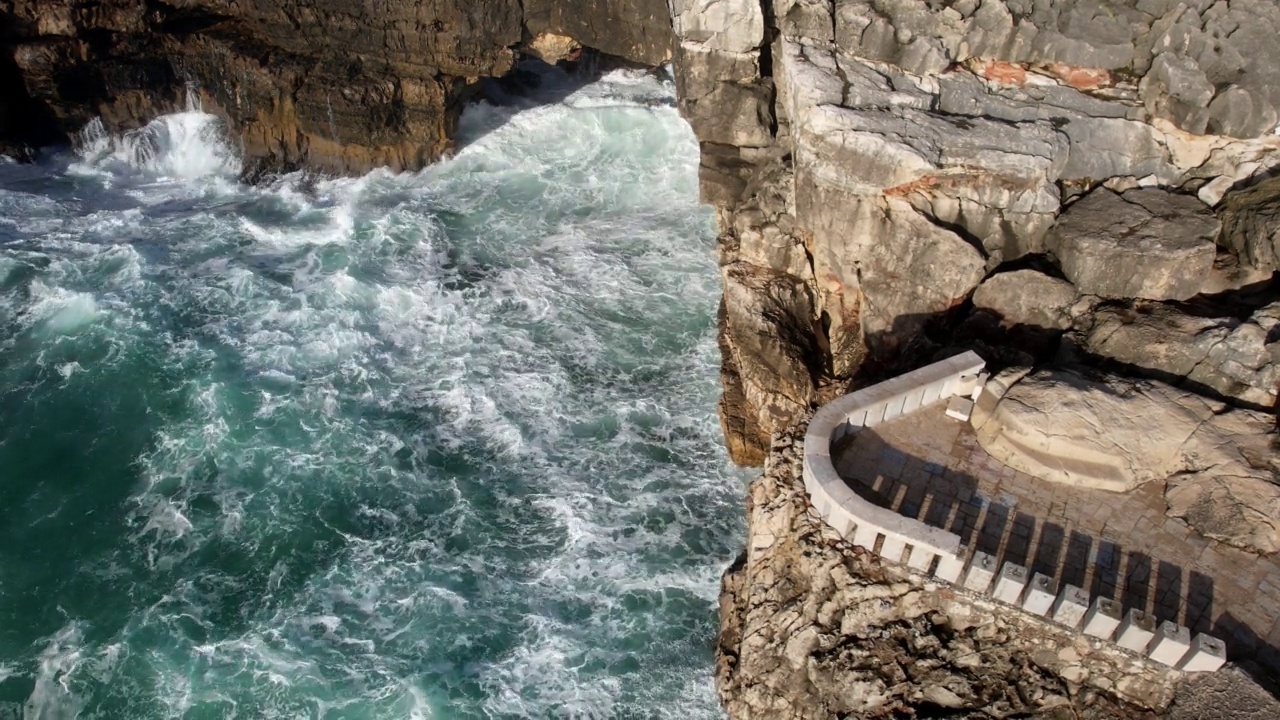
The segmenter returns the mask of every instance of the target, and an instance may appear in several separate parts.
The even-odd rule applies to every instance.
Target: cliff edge
[[[458,117],[482,78],[501,77],[513,67],[519,53],[546,37],[565,37],[601,52],[641,64],[656,65],[670,58],[670,20],[664,0],[598,0],[587,4],[557,0],[485,0],[420,4],[386,0],[370,3],[339,0],[140,2],[109,0],[85,4],[54,0],[7,0],[0,4],[0,90],[7,99],[0,111],[0,148],[21,153],[25,147],[65,141],[96,117],[115,133],[185,107],[188,91],[198,93],[204,110],[224,116],[232,134],[241,138],[249,173],[307,168],[346,175],[384,166],[396,170],[417,170],[450,149]]]
[[[1277,269],[1280,145],[1274,76],[1280,63],[1269,34],[1280,27],[1280,8],[1248,2],[1020,2],[1016,0],[803,0],[673,3],[679,103],[702,145],[702,195],[720,210],[722,422],[733,459],[767,469],[750,491],[748,554],[725,578],[719,676],[722,696],[733,717],[1199,717],[1188,701],[1216,681],[1264,699],[1271,697],[1238,667],[1215,679],[1190,675],[1163,690],[1125,691],[1115,665],[1082,672],[1087,653],[1046,625],[1017,620],[873,558],[815,521],[788,449],[812,409],[861,386],[966,350],[975,350],[991,369],[1057,367],[1097,379],[1124,409],[1097,425],[1084,422],[1076,389],[1028,406],[1027,436],[1053,441],[1066,419],[1083,442],[1118,446],[1135,484],[1143,486],[1152,513],[1201,554],[1208,545],[1250,567],[1274,568],[1279,491],[1275,418],[1280,375]],[[1166,432],[1167,406],[1155,415],[1137,413],[1128,389],[1153,383],[1233,428],[1215,449],[1239,456],[1222,465]],[[1272,672],[1278,666],[1266,617],[1235,623],[1225,590],[1195,621],[1222,634],[1238,661],[1255,653]],[[1124,591],[1177,595],[1130,557]],[[1248,705],[1222,705],[1222,717],[1249,717]],[[1104,524],[1096,537],[1106,547],[1115,533]]]

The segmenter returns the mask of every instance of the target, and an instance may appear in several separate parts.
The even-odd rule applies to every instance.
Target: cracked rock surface
[[[743,276],[751,266],[794,277],[808,289],[810,317],[792,316],[785,325],[813,328],[813,338],[772,360],[746,359],[731,324],[723,324],[727,387],[722,412],[736,460],[759,463],[774,433],[801,411],[782,355],[805,356],[816,401],[942,354],[950,344],[972,342],[992,360],[1049,360],[1063,331],[1082,322],[1099,300],[1181,302],[1268,284],[1275,269],[1274,184],[1253,186],[1280,166],[1280,139],[1270,133],[1277,123],[1276,45],[1265,34],[1280,25],[1280,6],[1265,3],[1128,0],[1117,2],[925,0],[722,0],[704,17],[697,2],[677,3],[675,63],[683,110],[702,144],[702,195],[721,210],[721,262]],[[1273,363],[1255,351],[1239,367],[1215,360],[1213,377],[1194,380],[1229,400],[1260,408]],[[1023,293],[1050,290],[1054,307],[1039,315],[1016,302],[1015,279],[1040,280],[1031,270],[1069,281],[1070,287],[1028,284]],[[1231,313],[1245,316],[1280,298],[1272,292]],[[965,323],[974,304],[998,316],[995,322]],[[1009,339],[1013,326],[1043,329],[1029,343]],[[1084,352],[1102,358],[1125,354],[1091,345]],[[1240,338],[1249,348],[1269,344],[1266,338]],[[1166,369],[1143,367],[1142,371],[1167,380]],[[1169,312],[1199,315],[1171,304]]]
[[[750,485],[748,500],[749,533],[746,553],[724,576],[721,601],[722,622],[717,680],[723,702],[733,718],[1040,718],[1085,719],[1263,717],[1256,712],[1277,707],[1277,702],[1238,669],[1194,677],[1185,682],[1106,644],[1095,644],[1048,621],[1002,610],[989,600],[923,580],[847,544],[812,514],[800,477],[802,430],[795,428],[776,435],[763,476]]]

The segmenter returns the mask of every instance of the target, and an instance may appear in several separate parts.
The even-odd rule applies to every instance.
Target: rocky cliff
[[[1280,10],[1273,3],[1149,0],[1032,3],[1015,0],[778,0],[676,6],[681,104],[703,145],[703,195],[722,209],[724,423],[735,458],[748,465],[761,463],[770,435],[829,394],[956,344],[977,348],[990,360],[1038,361],[1060,356],[1164,379],[1255,409],[1274,408],[1280,353],[1270,321],[1277,227],[1274,212],[1280,186],[1264,180],[1280,162],[1276,80],[1280,62],[1271,34],[1280,26]],[[1164,350],[1148,354],[1140,339],[1158,336]]]
[[[1123,389],[1128,376],[1161,380],[1226,424],[1248,417],[1248,427],[1206,453],[1174,442],[1167,508],[1202,535],[1266,556],[1279,540],[1272,518],[1279,502],[1274,421],[1280,373],[1279,290],[1275,284],[1279,153],[1276,49],[1268,38],[1280,25],[1280,5],[1253,2],[941,0],[799,0],[674,2],[679,101],[702,145],[702,195],[721,210],[723,424],[734,459],[768,468],[750,491],[748,553],[724,580],[719,678],[723,698],[733,717],[1213,717],[1197,699],[1211,681],[1234,685],[1231,694],[1268,696],[1242,674],[1193,681],[1167,692],[1132,693],[1111,684],[1117,675],[1074,650],[1069,662],[1045,650],[1072,644],[984,610],[967,599],[924,587],[836,539],[809,514],[790,448],[791,429],[811,408],[874,379],[970,348],[995,368],[1049,364],[1088,368]],[[1128,441],[1135,448],[1168,441],[1158,414]],[[1219,717],[1248,717],[1248,703],[1215,707]],[[1058,419],[1046,413],[1037,430],[1056,435]],[[1106,437],[1116,424],[1100,420],[1090,437]]]
[[[308,167],[331,172],[361,172],[377,166],[416,170],[448,150],[459,113],[481,78],[501,76],[512,68],[518,51],[547,35],[565,36],[596,50],[640,63],[657,64],[670,57],[669,19],[664,0],[478,0],[471,2],[412,3],[395,0],[212,0],[68,2],[64,0],[3,0],[0,7],[0,137],[11,150],[65,140],[96,116],[112,131],[131,128],[184,105],[189,88],[202,95],[204,109],[223,115],[243,143],[250,170]]]
[[[1078,652],[1051,627],[998,616],[971,597],[946,598],[835,538],[807,513],[791,450],[795,425],[822,402],[865,381],[962,347],[977,349],[993,366],[1068,363],[1161,380],[1256,418],[1275,411],[1280,375],[1280,177],[1280,43],[1280,5],[1232,0],[569,0],[408,3],[397,0],[177,0],[170,2],[0,0],[0,150],[58,141],[98,116],[112,129],[129,128],[181,105],[190,88],[228,122],[255,168],[356,172],[378,165],[416,169],[448,150],[457,116],[482,79],[507,74],[519,54],[585,46],[644,65],[674,60],[680,106],[702,144],[702,195],[719,209],[724,296],[720,319],[724,428],[733,458],[768,470],[750,491],[750,551],[725,577],[719,675],[721,694],[734,717],[1146,717],[1161,711],[1176,717],[1248,717],[1246,710],[1204,698],[1248,698],[1260,718],[1277,713],[1242,675],[1223,675],[1175,688],[1155,679],[1127,689],[1109,686],[1114,659]],[[1187,477],[1170,497],[1171,507],[1250,552],[1280,546],[1280,530],[1216,513],[1240,497],[1231,487]],[[1258,455],[1239,460],[1250,509],[1280,507],[1265,437]]]

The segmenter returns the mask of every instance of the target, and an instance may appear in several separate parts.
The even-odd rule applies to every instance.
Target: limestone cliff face
[[[4,0],[0,5],[0,134],[9,146],[58,142],[100,116],[111,130],[126,129],[183,106],[189,86],[202,94],[205,108],[226,116],[234,133],[242,137],[247,160],[266,169],[289,169],[304,166],[334,172],[361,172],[377,166],[414,170],[438,158],[450,145],[457,117],[479,78],[500,76],[512,67],[517,47],[545,33],[570,36],[589,47],[639,63],[658,64],[670,56],[669,18],[663,0],[475,0],[426,4],[393,0],[180,0],[176,2],[109,0],[87,4],[55,0]]]
[[[1187,344],[1186,356],[1217,359],[1175,367],[1163,358],[1136,359],[1099,334],[1093,308],[1101,307],[1181,318],[1215,318],[1232,327],[1272,301],[1275,183],[1248,189],[1280,163],[1276,44],[1266,39],[1280,24],[1280,9],[1270,3],[1146,0],[1029,3],[1018,0],[741,0],[713,3],[675,2],[681,104],[703,145],[703,195],[721,208],[723,274],[726,288],[722,327],[726,392],[721,412],[735,459],[751,465],[762,462],[770,435],[821,399],[901,364],[918,363],[954,343],[979,349],[990,359],[1027,362],[1065,355],[1185,384],[1251,408],[1273,407],[1280,348],[1270,334],[1247,334],[1240,363],[1223,365],[1226,346],[1192,334],[1170,341]],[[1023,289],[1051,286],[1047,308]]]
[[[673,0],[679,103],[702,145],[701,192],[720,209],[722,420],[734,460],[767,469],[750,490],[748,552],[725,576],[718,682],[732,717],[1247,717],[1249,704],[1212,709],[1193,703],[1212,681],[1267,697],[1240,673],[1168,686],[1116,687],[1114,667],[1039,624],[1024,622],[875,561],[837,538],[810,515],[793,456],[793,425],[826,400],[887,375],[973,348],[995,369],[1053,363],[1170,383],[1227,416],[1257,418],[1230,446],[1249,449],[1225,490],[1224,466],[1180,476],[1165,500],[1199,532],[1250,552],[1269,553],[1278,537],[1266,511],[1280,497],[1273,428],[1280,374],[1279,261],[1280,155],[1276,48],[1268,35],[1280,26],[1280,6],[1271,3],[1152,0],[1023,2],[1019,0]]]

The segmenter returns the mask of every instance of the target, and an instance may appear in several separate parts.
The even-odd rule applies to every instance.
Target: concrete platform
[[[859,432],[833,459],[840,474],[859,495],[906,516],[959,535],[966,547],[993,557],[991,576],[969,570],[961,582],[980,586],[1008,561],[1052,578],[1061,587],[1076,586],[1093,598],[1107,598],[1127,609],[1138,608],[1158,622],[1166,620],[1226,641],[1227,649],[1248,652],[1251,645],[1273,654],[1272,662],[1280,661],[1280,572],[1280,563],[1202,537],[1180,520],[1165,516],[1164,482],[1152,482],[1126,494],[1055,484],[1011,469],[983,452],[967,423],[948,417],[945,406],[936,405]],[[1111,622],[1106,616],[1090,618],[1087,612],[1079,627],[1100,632]]]

